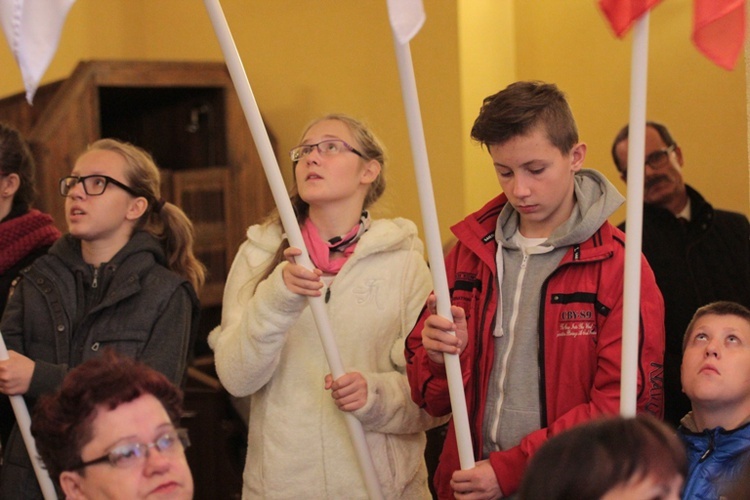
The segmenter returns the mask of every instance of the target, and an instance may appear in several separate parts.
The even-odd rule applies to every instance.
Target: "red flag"
[[[662,0],[599,0],[599,6],[607,18],[613,30],[618,37],[622,37],[639,18],[658,4]]]
[[[728,70],[733,68],[743,47],[745,34],[745,0],[694,0],[694,23],[692,39],[697,48],[707,57],[720,66]]]

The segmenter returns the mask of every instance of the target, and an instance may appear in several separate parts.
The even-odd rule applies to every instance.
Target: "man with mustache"
[[[714,209],[695,189],[684,183],[682,172],[684,164],[682,151],[664,125],[649,121],[646,125],[644,169],[643,251],[653,270],[665,301],[666,348],[664,362],[665,420],[676,426],[690,409],[690,402],[683,392],[680,380],[680,367],[682,351],[682,338],[695,310],[704,305],[721,300],[734,301],[750,308],[750,224],[743,214]],[[628,149],[628,125],[617,134],[612,147],[612,157],[623,181],[627,181]],[[625,222],[618,226],[625,231]]]

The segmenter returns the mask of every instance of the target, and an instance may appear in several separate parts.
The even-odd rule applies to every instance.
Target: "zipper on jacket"
[[[530,256],[525,249],[521,251],[523,256],[520,266],[520,271],[516,280],[510,319],[508,323],[506,348],[502,358],[502,371],[497,382],[498,394],[496,412],[492,417],[490,424],[490,437],[493,439],[497,437],[500,423],[500,418],[505,402],[506,391],[505,390],[505,383],[508,371],[508,362],[515,343],[516,326],[518,321],[520,304],[521,292]]]
[[[92,282],[91,287],[93,288],[97,288],[98,286],[98,279],[99,269],[98,267],[94,267],[93,279]]]
[[[474,377],[474,396],[473,413],[482,416],[477,422],[473,436],[473,449],[476,460],[480,460],[483,455],[483,421],[484,415],[480,408],[481,402],[483,398],[479,395],[482,393],[480,377]],[[492,294],[496,277],[491,274],[492,278],[487,285],[487,294],[483,307],[483,311],[487,311],[492,300]],[[483,336],[478,333],[476,341],[476,352],[481,353],[484,351]],[[474,373],[480,373],[481,355],[476,355],[474,361]],[[478,332],[484,332],[487,318],[486,314],[482,314],[479,327]],[[498,312],[496,310],[490,326],[494,330]],[[499,287],[497,304],[499,309],[500,306]]]
[[[713,451],[714,449],[714,436],[713,434],[709,434],[709,442],[708,446],[706,450],[701,456],[699,460],[699,463],[701,463],[707,459]]]

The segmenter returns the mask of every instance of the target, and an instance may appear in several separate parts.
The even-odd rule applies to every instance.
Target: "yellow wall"
[[[499,193],[499,186],[487,151],[469,139],[471,129],[483,99],[516,80],[516,66],[517,48],[515,40],[515,24],[513,20],[514,3],[509,1],[485,0],[459,0],[459,39],[460,49],[461,103],[464,177],[463,204],[463,213],[469,213],[480,208]]]
[[[721,69],[700,54],[690,41],[692,25],[692,0],[669,0],[658,5],[650,15],[647,117],[665,123],[682,149],[685,160],[684,178],[717,206],[749,214],[746,104],[744,62],[742,56],[732,72]],[[556,0],[538,0],[534,2],[516,2],[517,78],[522,79],[541,79],[555,82],[567,93],[577,120],[581,139],[590,146],[586,166],[603,171],[624,194],[626,186],[618,177],[610,155],[611,143],[618,130],[628,121],[632,34],[621,40],[614,37],[600,12],[594,7],[595,1],[560,2]],[[625,212],[622,208],[611,220],[616,223],[624,219]]]
[[[593,1],[424,0],[428,21],[411,46],[443,240],[449,237],[448,227],[469,211],[479,207],[499,190],[487,153],[467,138],[482,98],[518,79],[540,79],[555,82],[567,93],[577,119],[582,139],[590,145],[587,166],[603,171],[622,192],[626,191],[609,158],[610,140],[627,119],[630,70],[630,38],[616,40]],[[295,143],[308,120],[328,112],[343,111],[367,120],[388,146],[391,162],[385,200],[376,211],[378,215],[401,215],[419,222],[420,215],[394,52],[384,0],[225,0],[221,1],[258,102],[270,129],[278,138],[282,170],[289,170],[285,152]],[[743,60],[732,73],[718,68],[698,53],[690,41],[692,0],[671,0],[658,6],[651,15],[648,116],[668,123],[684,152],[686,178],[718,206],[748,213],[745,83]],[[43,82],[66,78],[80,59],[219,60],[223,59],[201,0],[77,0],[68,17],[59,49]],[[23,91],[20,74],[5,43],[0,43],[0,97]],[[612,220],[625,218],[623,209]]]
[[[288,174],[290,163],[285,152],[296,144],[303,128],[311,119],[329,112],[342,111],[366,120],[386,144],[390,159],[387,194],[376,209],[376,215],[401,215],[417,221],[421,220],[394,50],[385,1],[315,0],[225,0],[221,2],[256,98],[269,128],[279,140],[281,170]],[[198,0],[77,0],[67,19],[59,49],[43,81],[48,82],[67,77],[80,59],[223,60],[222,55],[202,1]],[[456,4],[451,0],[428,1],[428,22],[411,45],[428,149],[432,166],[440,173],[432,179],[438,198],[458,201],[440,207],[441,232],[447,234],[449,225],[463,215],[461,200],[462,164]],[[5,68],[0,79],[0,97],[22,91],[21,77],[5,43],[0,43],[0,68]]]

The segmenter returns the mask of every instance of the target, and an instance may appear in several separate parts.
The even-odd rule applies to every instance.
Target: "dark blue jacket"
[[[724,495],[733,487],[735,482],[741,479],[741,474],[750,454],[750,423],[731,431],[727,431],[722,428],[707,429],[701,432],[693,432],[686,427],[685,423],[692,419],[686,418],[678,429],[678,434],[686,445],[689,465],[688,475],[683,493],[682,498],[693,500],[718,500],[720,495]]]

